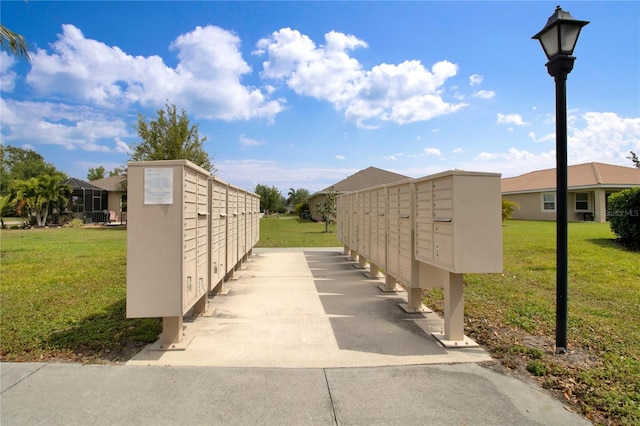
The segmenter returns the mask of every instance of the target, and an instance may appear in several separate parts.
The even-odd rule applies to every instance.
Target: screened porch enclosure
[[[107,205],[107,191],[82,180],[70,178],[64,182],[72,187],[71,197],[68,209],[72,214],[74,218],[82,219],[84,223],[104,223],[108,222],[109,216]]]

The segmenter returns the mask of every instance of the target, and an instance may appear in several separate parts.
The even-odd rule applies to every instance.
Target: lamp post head
[[[574,19],[568,11],[564,11],[560,6],[557,6],[554,14],[550,16],[544,28],[531,38],[539,40],[547,58],[550,61],[559,55],[568,56],[572,56],[581,28],[589,23],[589,21],[583,21]]]

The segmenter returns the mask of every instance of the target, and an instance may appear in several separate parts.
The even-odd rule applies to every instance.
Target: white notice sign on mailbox
[[[173,168],[144,168],[144,205],[161,204],[173,204]]]

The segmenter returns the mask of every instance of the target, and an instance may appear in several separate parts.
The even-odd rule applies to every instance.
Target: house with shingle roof
[[[84,223],[98,223],[107,221],[107,191],[97,186],[85,181],[75,178],[68,178],[63,182],[71,188],[69,203],[65,213],[71,213],[74,218],[82,219]]]
[[[379,185],[388,184],[402,180],[410,179],[409,177],[399,174],[374,167],[368,167],[322,190],[311,195],[308,201],[311,213],[312,220],[318,221],[322,220],[321,216],[315,211],[315,207],[326,199],[326,194],[330,192],[336,192],[340,194],[351,192]]]
[[[109,211],[110,219],[113,222],[121,223],[126,222],[126,198],[127,200],[126,187],[122,187],[126,184],[126,175],[116,175],[98,179],[91,181],[91,184],[106,191],[107,197],[105,208]]]
[[[570,221],[590,221],[605,222],[607,218],[607,200],[609,195],[622,190],[640,186],[640,169],[602,163],[592,162],[568,167],[568,217]],[[528,220],[556,220],[556,168],[536,171],[517,176],[502,179],[502,192],[503,198],[516,202],[521,206],[514,212],[512,218]]]

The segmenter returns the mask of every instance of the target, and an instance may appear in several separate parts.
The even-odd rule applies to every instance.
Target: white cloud
[[[425,147],[423,151],[423,154],[427,156],[441,156],[441,152],[439,149],[435,148]]]
[[[460,148],[456,148],[452,151],[455,153],[463,153],[464,151],[463,149],[459,147]]]
[[[323,168],[289,164],[285,166],[275,161],[269,161],[250,159],[243,160],[227,160],[216,163],[217,175],[222,179],[232,184],[248,189],[253,189],[258,183],[270,186],[275,184],[284,194],[291,187],[297,188],[304,187],[312,193],[319,191],[357,172],[359,169],[345,168]]]
[[[12,92],[15,86],[15,81],[17,77],[16,73],[9,70],[16,62],[15,58],[7,53],[6,51],[2,50],[0,53],[0,90],[4,92]]]
[[[131,153],[131,149],[129,145],[127,143],[116,137],[114,141],[115,143],[115,152],[124,153],[128,155]]]
[[[530,131],[529,136],[534,142],[539,143],[550,141],[555,141],[555,133],[551,133],[541,137],[538,137],[536,133],[535,132],[531,132]]]
[[[479,90],[473,93],[473,97],[479,98],[482,99],[490,99],[494,97],[496,92],[492,91],[483,90]]]
[[[345,157],[342,155],[337,155],[334,157],[338,160],[345,160]]]
[[[481,84],[484,78],[482,75],[476,74],[474,74],[470,76],[469,79],[470,86],[475,86]]]
[[[131,56],[119,48],[94,40],[85,38],[81,30],[72,25],[63,25],[57,41],[51,45],[51,53],[40,48],[32,55],[31,70],[25,79],[40,96],[61,96],[67,99],[107,108],[138,103],[145,107],[163,106],[167,99],[197,117],[227,120],[244,120],[261,117],[271,120],[284,108],[284,100],[268,100],[267,95],[258,89],[243,86],[240,81],[243,75],[251,72],[251,67],[243,60],[239,50],[240,40],[235,34],[215,26],[197,27],[191,32],[178,36],[169,47],[176,52],[179,62],[175,68],[168,67],[159,56]]]
[[[448,103],[443,98],[443,85],[447,79],[457,74],[457,65],[447,61],[436,62],[429,71],[418,60],[405,61],[397,65],[382,63],[366,71],[356,59],[349,56],[349,51],[368,45],[354,36],[333,31],[325,34],[325,44],[319,47],[307,36],[289,28],[284,28],[275,32],[269,37],[259,41],[255,53],[268,55],[261,74],[263,78],[282,80],[296,93],[329,102],[349,120],[355,122],[360,128],[376,128],[380,122],[389,121],[401,124],[428,120],[437,116],[454,112],[467,105],[463,103]]]
[[[32,145],[50,144],[63,146],[67,149],[80,149],[86,151],[113,152],[125,152],[129,147],[120,139],[132,136],[128,131],[129,125],[119,118],[111,118],[91,108],[83,106],[72,106],[59,103],[20,101],[0,99],[2,114],[2,142],[17,145],[28,143]]]
[[[629,151],[640,152],[640,118],[623,118],[614,113],[608,112],[587,112],[578,117],[576,122],[585,125],[580,128],[573,126],[569,127],[568,146],[569,161],[573,164],[596,161],[629,166],[633,164],[625,157],[629,156]]]
[[[601,162],[631,167],[631,163],[627,158],[629,151],[640,152],[640,118],[623,118],[614,113],[588,112],[581,115],[576,115],[575,124],[568,128],[568,161],[569,165],[593,162]],[[505,175],[511,176],[521,174],[529,171],[556,167],[555,148],[541,152],[532,152],[526,149],[512,147],[505,152],[482,152],[475,156],[474,161],[478,162],[478,166],[470,166],[501,171]],[[539,142],[551,140],[555,141],[555,133],[540,138],[532,131],[529,135],[534,141]]]
[[[506,114],[498,113],[497,116],[497,123],[500,124],[514,124],[519,126],[523,126],[527,124],[523,119],[521,115],[519,114]]]
[[[255,140],[247,137],[243,134],[239,136],[239,141],[242,146],[248,147],[253,146],[257,146],[265,144],[267,142]]]
[[[383,159],[393,161],[400,159],[406,155],[402,152],[398,152],[387,156],[384,156]],[[419,140],[420,138],[421,137],[416,138]]]
[[[546,112],[544,123],[547,124],[554,124],[555,122],[555,114],[547,113]]]
[[[482,152],[475,156],[472,168],[497,171],[501,172],[505,176],[511,176],[521,174],[530,171],[555,167],[555,150],[539,153],[534,153],[512,147],[505,152],[500,153]]]
[[[268,60],[263,63],[262,78],[284,79],[289,87],[297,93],[325,100],[337,104],[347,101],[352,95],[361,78],[361,66],[357,60],[348,56],[347,51],[360,47],[367,47],[366,43],[353,36],[331,31],[325,35],[325,45],[318,48],[309,37],[289,28],[284,28],[273,33],[270,38],[261,39],[258,43],[258,47],[268,53]]]

